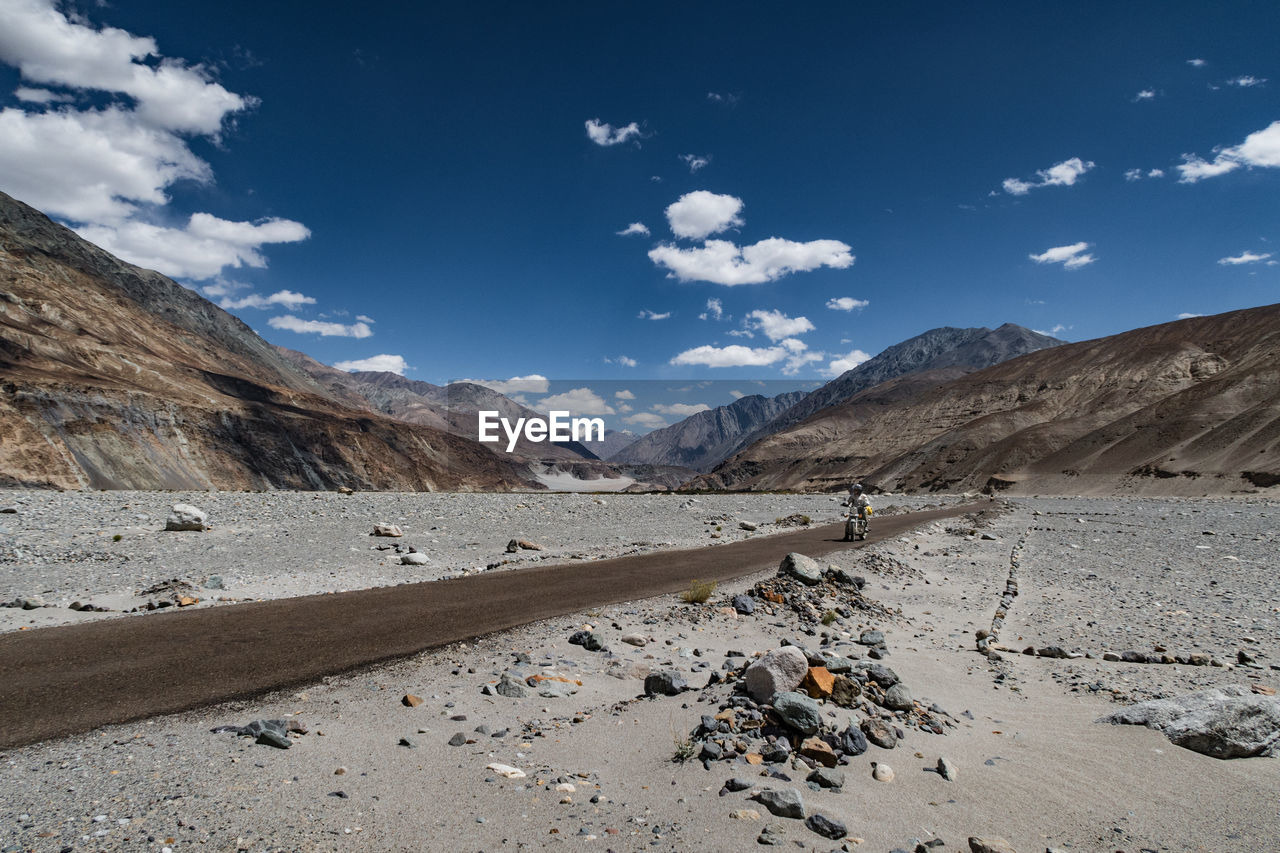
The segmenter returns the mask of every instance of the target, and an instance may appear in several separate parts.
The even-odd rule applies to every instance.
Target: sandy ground
[[[1255,851],[1273,849],[1280,834],[1280,762],[1273,759],[1216,760],[1176,747],[1155,731],[1094,723],[1121,703],[1219,684],[1280,686],[1280,582],[1271,527],[1280,502],[1264,500],[1019,499],[973,536],[969,523],[938,524],[891,542],[833,556],[829,561],[869,577],[865,594],[898,613],[875,618],[860,610],[828,627],[801,622],[787,609],[737,616],[723,605],[764,575],[722,588],[703,606],[666,598],[610,607],[431,652],[388,667],[326,680],[302,690],[8,751],[0,760],[0,850],[507,850],[569,847],[588,851],[752,849],[765,823],[783,824],[787,847],[887,852],[942,838],[941,851],[966,850],[969,835],[1005,837],[1017,851]],[[750,655],[789,642],[863,658],[858,634],[869,626],[884,630],[891,665],[923,707],[938,705],[955,725],[940,736],[909,728],[895,750],[876,747],[849,762],[842,792],[809,790],[804,767],[774,767],[791,781],[762,776],[758,765],[672,761],[680,742],[730,695],[732,686],[717,685],[671,697],[641,699],[644,671],[676,668],[700,689],[733,651]],[[850,838],[831,842],[792,820],[773,817],[745,791],[719,795],[729,777],[801,792],[807,808],[843,820]],[[654,510],[655,530],[682,530],[709,542],[708,518],[736,519],[743,510],[741,496],[707,497],[692,511],[668,495]],[[974,631],[989,625],[1008,572],[1011,547],[1024,536],[1020,591],[1001,639],[1012,649],[995,662],[974,652]],[[512,698],[481,693],[507,671],[559,675],[582,683],[573,696]],[[211,727],[286,716],[310,728],[289,750],[274,749]],[[1156,646],[1210,654],[1224,667],[1107,663],[1102,653]],[[644,496],[611,496],[603,507],[585,496],[568,496],[541,535],[570,537],[568,509],[601,512]],[[1017,654],[1023,644],[1090,653],[1091,658],[1053,659]],[[590,653],[567,638],[589,624],[610,650]],[[331,524],[331,539],[314,532],[307,546],[336,554],[347,537]],[[271,561],[270,540],[259,535],[237,559]],[[495,761],[517,767],[528,776],[510,780],[485,767]],[[931,771],[943,755],[959,769],[954,783]],[[893,766],[894,782],[872,780],[873,761]],[[832,723],[865,714],[826,704]],[[1240,649],[1259,660],[1258,668],[1233,666]],[[616,518],[650,518],[642,502]],[[649,639],[642,649],[620,642],[630,632]],[[487,497],[512,507],[529,496]],[[401,703],[408,692],[425,700],[415,708]],[[47,561],[46,578],[57,577],[58,561]],[[456,732],[475,742],[448,746]]]

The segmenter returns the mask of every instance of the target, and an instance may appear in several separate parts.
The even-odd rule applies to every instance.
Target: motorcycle
[[[844,541],[865,540],[869,529],[869,518],[872,514],[872,508],[868,506],[859,511],[857,508],[851,507],[846,522]]]

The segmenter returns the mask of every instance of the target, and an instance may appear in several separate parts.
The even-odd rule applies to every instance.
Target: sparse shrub
[[[689,588],[680,594],[680,599],[687,603],[705,603],[712,595],[718,587],[718,582],[714,581],[708,582],[694,579],[691,583]]]
[[[684,763],[696,757],[698,751],[697,744],[691,736],[687,735],[682,736],[673,734],[675,749],[672,760],[677,763]]]
[[[832,610],[828,610],[821,616],[821,621],[824,626],[829,626],[837,620],[838,616],[836,612]]]
[[[112,536],[112,541],[117,542],[121,541],[123,538],[122,534],[116,534]]]
[[[809,526],[812,522],[811,518],[807,515],[797,513],[788,516],[776,518],[774,523],[779,526]]]

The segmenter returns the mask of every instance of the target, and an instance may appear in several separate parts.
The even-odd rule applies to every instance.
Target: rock
[[[515,779],[526,778],[527,774],[524,771],[509,765],[494,762],[487,765],[485,769],[492,771],[508,779]]]
[[[737,777],[733,777],[726,781],[723,786],[726,789],[731,792],[735,792],[749,789],[753,787],[752,783]]]
[[[862,632],[857,642],[862,645],[871,646],[877,646],[885,643],[885,638],[883,632],[878,630],[867,630]]]
[[[958,774],[958,770],[952,762],[945,757],[940,757],[937,763],[937,770],[940,776],[945,780],[950,782],[954,782]]]
[[[16,601],[17,605],[24,610],[32,610],[46,607],[46,600],[40,595],[36,594],[19,597]]]
[[[861,693],[861,687],[857,681],[844,676],[835,676],[831,693],[831,700],[841,707],[853,707]]]
[[[206,579],[203,585],[206,589],[217,590],[222,590],[225,588],[224,583],[224,579],[218,575],[213,575]]]
[[[806,816],[803,803],[800,793],[794,789],[766,789],[757,794],[752,798],[766,807],[773,815],[786,818],[802,819]]]
[[[843,822],[815,812],[805,820],[806,827],[817,834],[833,840],[842,838],[847,835],[847,828]]]
[[[883,688],[887,689],[898,683],[900,679],[894,671],[888,667],[881,664],[874,664],[866,669],[868,678],[876,683]]]
[[[806,739],[801,743],[800,750],[801,755],[809,758],[826,767],[833,767],[837,764],[838,759],[831,746],[818,737],[811,737]]]
[[[731,819],[746,820],[758,820],[762,817],[757,810],[751,809],[739,809],[730,812],[729,816]]]
[[[204,531],[208,529],[207,514],[202,510],[189,504],[173,504],[166,520],[165,531]]]
[[[744,674],[745,683],[750,696],[758,702],[768,702],[775,693],[794,690],[801,682],[808,670],[808,661],[803,652],[794,646],[788,646],[772,650],[748,666]]]
[[[381,537],[390,537],[395,538],[402,537],[403,533],[400,527],[396,525],[384,523],[379,523],[374,525],[371,535]]]
[[[1040,657],[1054,659],[1066,659],[1069,655],[1064,649],[1058,646],[1047,646],[1036,650],[1036,654]]]
[[[897,738],[892,728],[884,721],[877,718],[870,718],[862,721],[860,728],[868,741],[884,749],[894,749],[897,744]]]
[[[188,607],[199,603],[199,599],[191,596],[183,595],[178,597],[176,602],[179,607]]]
[[[398,745],[403,746],[410,749],[417,749],[417,744],[413,740],[407,737],[403,737],[398,740]]]
[[[403,696],[401,701],[405,706],[412,707],[418,707],[423,703],[423,699],[415,694],[408,693]]]
[[[1220,759],[1260,756],[1280,757],[1280,699],[1253,694],[1246,688],[1235,685],[1201,691],[1173,698],[1142,702],[1101,718],[1097,722],[1144,725],[1162,732],[1176,745]]]
[[[994,837],[990,838],[970,837],[968,841],[971,853],[1017,853],[1010,843],[1002,838]]]
[[[674,696],[686,690],[689,686],[682,674],[674,670],[664,670],[645,677],[644,690],[646,696],[662,695]]]
[[[889,765],[882,763],[876,763],[873,772],[873,778],[877,781],[888,783],[893,781],[895,777],[894,771]]]
[[[806,585],[811,586],[819,584],[823,577],[823,571],[816,561],[804,555],[793,552],[784,557],[779,568],[779,575],[794,577]]]
[[[525,686],[519,680],[512,678],[509,673],[504,672],[500,677],[496,685],[493,686],[493,692],[497,694],[510,698],[523,698],[528,696],[528,691]]]
[[[523,539],[511,539],[506,547],[506,553],[514,553],[520,550],[528,550],[539,551],[543,550],[543,546]]]
[[[802,693],[791,691],[775,694],[772,702],[774,711],[785,724],[807,735],[812,735],[818,731],[821,725],[821,717],[819,709],[815,701]]]
[[[905,711],[914,709],[914,702],[910,691],[905,684],[898,683],[891,686],[886,692],[882,703],[887,709],[898,711]]]
[[[629,633],[620,637],[620,641],[626,644],[636,647],[643,647],[647,644],[647,640],[644,635],[637,633]]]
[[[412,551],[401,555],[400,561],[402,565],[425,565],[429,563],[429,559],[426,554],[416,551]]]
[[[800,685],[800,689],[814,699],[825,699],[832,695],[835,679],[829,670],[821,666],[810,666]]]
[[[467,741],[467,736],[463,733],[460,732],[456,733],[447,741],[448,745],[455,747],[465,745]]]
[[[806,781],[814,783],[825,789],[841,790],[845,782],[845,776],[844,772],[833,767],[824,766],[814,770],[806,777]]]
[[[603,641],[594,632],[582,630],[574,633],[567,641],[571,644],[581,646],[589,651],[601,651],[604,647]]]
[[[826,575],[839,584],[852,586],[859,591],[864,588],[866,583],[866,578],[862,576],[853,574],[842,568],[833,565],[828,567]]]
[[[15,506],[10,505],[0,508],[0,514],[17,514],[19,509]]]
[[[844,731],[839,733],[837,747],[840,751],[849,756],[857,756],[865,753],[868,747],[868,741],[863,731],[852,722],[848,726]]]
[[[289,749],[292,745],[292,740],[285,734],[274,728],[268,728],[260,732],[255,741],[255,743],[273,746],[282,749]]]
[[[754,601],[750,596],[740,594],[733,596],[732,605],[737,614],[750,615],[754,613],[755,606]]]
[[[766,825],[756,840],[759,845],[773,846],[782,845],[786,843],[786,833],[784,824],[772,823]]]
[[[752,532],[756,531],[759,527],[754,523],[746,521],[739,521],[739,528],[745,531]]]

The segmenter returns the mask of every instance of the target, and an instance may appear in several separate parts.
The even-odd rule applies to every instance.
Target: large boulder
[[[1101,718],[1097,722],[1143,725],[1162,732],[1176,745],[1220,759],[1261,756],[1280,757],[1280,698],[1253,694],[1246,688],[1237,685],[1201,691],[1173,698],[1141,702]]]
[[[173,505],[166,520],[165,529],[169,531],[203,531],[208,529],[207,514],[202,510],[194,506],[182,503]]]
[[[779,569],[779,574],[796,578],[806,585],[812,586],[821,583],[823,579],[824,570],[816,561],[804,555],[794,552],[786,555],[781,562]]]
[[[801,682],[809,670],[808,657],[796,646],[785,646],[771,651],[748,666],[744,674],[744,678],[748,692],[757,702],[769,702],[776,693],[794,690]]]
[[[774,710],[784,724],[806,735],[811,735],[817,732],[821,725],[821,716],[817,703],[805,694],[793,691],[777,693],[772,700]]]

